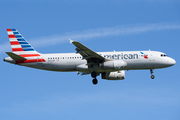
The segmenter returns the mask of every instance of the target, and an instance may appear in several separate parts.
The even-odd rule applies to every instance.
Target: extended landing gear
[[[95,86],[98,82],[98,81],[95,77],[92,81],[92,82]]]
[[[97,74],[94,70],[91,74],[91,77],[95,79],[92,80],[92,82],[95,86],[98,82],[97,78],[96,80]]]
[[[156,77],[153,75],[151,75],[151,79],[154,79]]]
[[[97,74],[94,70],[91,74],[92,79],[93,78],[96,78]]]
[[[151,69],[150,68],[151,75],[151,79],[154,79],[155,77],[153,74],[153,70]]]

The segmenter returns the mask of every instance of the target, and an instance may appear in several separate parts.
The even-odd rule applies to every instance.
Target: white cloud
[[[69,38],[75,40],[81,41],[82,40],[86,40],[99,37],[116,36],[128,35],[135,34],[139,34],[145,32],[156,31],[180,29],[180,23],[161,23],[157,24],[147,24],[129,25],[120,25],[113,27],[109,27],[103,28],[91,29],[77,32],[73,32],[65,33],[60,35],[42,36],[44,37],[33,38],[29,40],[28,40],[33,46],[34,47],[42,47],[51,45],[60,44],[66,41],[68,41]],[[0,53],[5,53],[3,52],[9,51],[10,47],[11,46],[7,43],[0,45]]]

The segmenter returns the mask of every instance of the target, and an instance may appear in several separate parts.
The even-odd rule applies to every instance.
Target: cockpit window
[[[161,54],[161,57],[167,57],[167,55],[165,54]]]

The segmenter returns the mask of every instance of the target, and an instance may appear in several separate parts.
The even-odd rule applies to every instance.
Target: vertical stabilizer
[[[18,29],[7,29],[7,31],[10,42],[12,49],[13,52],[17,54],[32,53],[38,53],[26,40],[17,30]]]
[[[7,29],[7,31],[10,42],[12,49],[13,52],[11,53],[12,52],[7,52],[8,55],[14,60],[15,60],[16,63],[26,63],[41,62],[45,62],[45,59],[42,58],[41,54],[36,51],[27,41],[17,30],[18,29]]]

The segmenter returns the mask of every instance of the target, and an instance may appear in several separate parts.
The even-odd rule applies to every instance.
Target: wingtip
[[[74,41],[70,39],[69,38],[70,42],[71,43]]]

